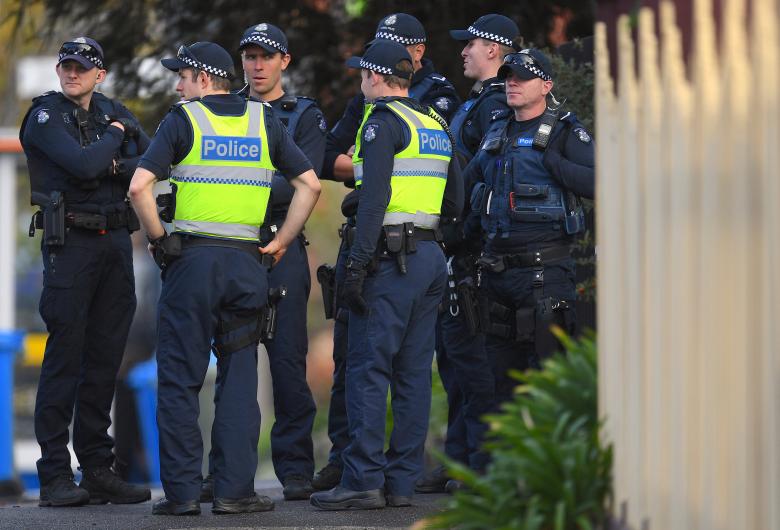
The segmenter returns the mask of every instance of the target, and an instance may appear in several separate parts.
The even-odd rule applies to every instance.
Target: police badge
[[[391,15],[385,19],[385,24],[389,26],[392,26],[396,21],[397,20],[396,15]]]
[[[321,114],[320,113],[317,120],[318,124],[318,128],[324,133],[327,129],[327,125],[323,115]]]
[[[48,113],[47,113],[45,109],[41,109],[36,115],[37,122],[40,124],[44,124],[48,121],[50,117]]]
[[[440,97],[435,101],[434,105],[438,108],[444,111],[448,110],[449,104],[449,103],[448,99],[444,97]]]
[[[377,125],[373,124],[366,126],[363,135],[363,140],[367,143],[372,142],[376,137],[376,131]]]
[[[590,136],[584,128],[579,127],[574,130],[575,134],[576,133],[579,140],[584,143],[588,143],[592,140]]]

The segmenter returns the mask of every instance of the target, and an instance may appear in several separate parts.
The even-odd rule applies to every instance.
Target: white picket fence
[[[714,24],[712,0],[694,0],[693,52],[686,66],[672,2],[662,0],[657,17],[646,8],[638,16],[637,42],[633,42],[629,17],[618,20],[618,80],[611,79],[605,25],[596,27],[597,168],[597,224],[599,308],[600,410],[606,421],[606,434],[615,448],[615,513],[629,529],[672,530],[779,530],[780,526],[780,49],[778,0],[742,0],[722,0],[722,26]]]

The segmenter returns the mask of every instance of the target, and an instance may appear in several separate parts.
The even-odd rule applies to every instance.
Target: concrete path
[[[317,510],[306,501],[285,502],[277,481],[266,481],[257,484],[258,493],[270,496],[276,503],[274,511],[256,514],[215,516],[210,511],[210,504],[201,504],[202,515],[193,517],[152,516],[151,511],[152,502],[135,505],[119,505],[87,506],[75,508],[38,508],[36,495],[27,497],[17,502],[0,505],[0,529],[49,530],[55,529],[136,530],[180,529],[211,529],[215,528],[229,530],[271,529],[284,530],[341,530],[406,529],[422,519],[440,509],[447,495],[417,495],[414,499],[414,506],[406,508],[386,508],[382,510],[331,512]],[[162,496],[162,490],[153,491],[153,500]]]

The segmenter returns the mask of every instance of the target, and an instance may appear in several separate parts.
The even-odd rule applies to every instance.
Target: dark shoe
[[[385,496],[386,502],[387,507],[408,507],[412,506],[412,496],[396,495],[392,494],[388,494]]]
[[[90,499],[90,495],[88,491],[76,485],[71,474],[67,473],[58,476],[52,479],[40,488],[40,493],[39,506],[43,507],[54,506],[52,507],[75,506],[80,506],[88,503]]]
[[[330,490],[321,492],[313,493],[310,498],[310,503],[314,506],[323,510],[374,509],[384,508],[386,504],[383,489],[377,489],[365,491],[355,491],[344,488],[339,485]]]
[[[285,500],[308,500],[310,496],[314,491],[311,480],[301,475],[292,475],[287,477],[283,481],[283,495]]]
[[[439,466],[416,481],[415,486],[415,493],[445,493],[445,485],[450,478],[444,466]]]
[[[166,498],[162,498],[153,504],[152,513],[154,515],[172,515],[177,516],[200,515],[201,511],[199,503],[195,500],[178,503],[171,501]]]
[[[237,499],[233,499],[214,497],[212,508],[212,513],[219,515],[228,514],[235,514],[270,511],[274,509],[274,503],[269,497],[255,494],[248,497]]]
[[[90,498],[90,504],[104,504],[110,502],[114,504],[132,504],[144,502],[151,498],[151,492],[149,488],[130,484],[122,480],[110,467],[97,467],[82,470],[83,475],[79,486],[89,492]]]
[[[467,487],[465,485],[461,480],[451,479],[446,482],[445,489],[446,493],[453,494],[457,491],[463,490]]]
[[[200,493],[199,502],[204,503],[212,502],[213,500],[214,480],[213,475],[209,474],[202,481]]]
[[[311,483],[313,488],[319,491],[332,489],[340,484],[342,473],[342,468],[332,463],[328,463],[325,467],[315,474]]]

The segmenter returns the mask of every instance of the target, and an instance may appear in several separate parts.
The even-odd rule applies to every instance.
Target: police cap
[[[288,41],[284,32],[276,26],[268,23],[261,23],[245,29],[239,44],[239,51],[250,45],[257,45],[269,52],[274,53],[280,52],[283,54],[288,54]]]
[[[404,46],[393,41],[383,40],[376,40],[369,45],[362,57],[353,56],[345,62],[348,67],[365,69],[386,75],[393,75],[407,79],[411,79],[413,71],[404,72],[396,69],[396,65],[402,61],[407,61],[412,65],[412,59],[408,52]]]
[[[383,18],[379,23],[376,30],[374,41],[379,40],[388,40],[400,43],[405,46],[426,43],[426,34],[423,26],[418,19],[411,15],[404,13],[396,13]]]
[[[178,50],[175,58],[166,58],[161,60],[161,64],[165,67],[173,71],[178,71],[184,68],[193,68],[204,71],[216,76],[231,79],[235,76],[233,62],[231,55],[223,48],[217,44],[210,42],[198,42],[188,46],[182,45]]]
[[[479,18],[474,22],[465,30],[450,30],[450,34],[455,40],[462,41],[469,41],[477,38],[481,38],[501,44],[514,47],[514,40],[519,37],[520,32],[518,26],[512,20],[505,16],[498,14],[488,14]]]
[[[58,54],[58,65],[67,60],[74,60],[88,70],[96,67],[100,69],[104,69],[104,57],[102,48],[97,41],[88,37],[79,37],[63,43]]]
[[[504,58],[504,63],[499,69],[497,75],[498,79],[505,79],[511,70],[519,79],[528,80],[538,77],[545,81],[551,81],[554,74],[550,60],[547,56],[537,49],[525,49],[519,52],[507,54]]]

